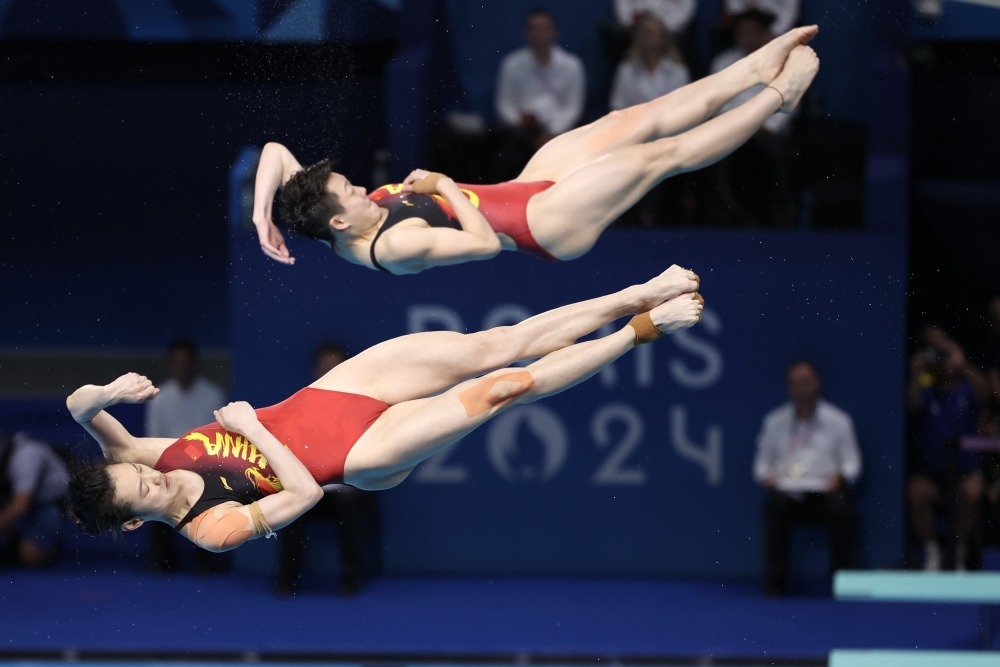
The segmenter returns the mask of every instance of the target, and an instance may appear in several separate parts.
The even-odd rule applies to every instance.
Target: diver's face
[[[124,504],[132,508],[136,518],[146,520],[162,519],[166,516],[175,494],[173,480],[167,475],[144,465],[131,463],[113,464],[107,468],[114,490],[114,498],[116,503]]]
[[[352,226],[359,221],[368,221],[375,215],[377,216],[378,206],[368,198],[365,188],[353,185],[347,178],[333,171],[328,179],[326,187],[329,192],[337,197],[344,211],[336,215],[333,219]]]

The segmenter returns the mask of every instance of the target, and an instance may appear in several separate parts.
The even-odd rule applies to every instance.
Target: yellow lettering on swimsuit
[[[382,186],[378,189],[384,189],[387,193],[391,195],[400,194],[403,190],[403,184],[388,184]]]
[[[479,195],[470,190],[464,189],[460,189],[461,192],[466,195],[470,202],[475,208],[479,209],[480,200]],[[432,197],[437,200],[447,203],[447,200],[442,196],[438,194],[433,194]]]
[[[208,438],[204,434],[195,431],[190,433],[184,437],[185,440],[192,441],[197,441],[202,443],[205,447],[207,452],[209,442]]]
[[[261,472],[253,468],[248,468],[245,473],[246,478],[253,483],[256,488],[264,493],[275,493],[284,489],[277,476],[269,476],[265,477]]]
[[[231,453],[234,458],[241,458],[245,461],[247,459],[248,449],[248,442],[243,436],[238,436],[233,440]]]
[[[267,458],[259,452],[256,447],[240,434],[235,434],[228,432],[217,432],[214,437],[214,441],[207,436],[199,432],[192,432],[184,436],[184,440],[200,442],[208,455],[238,458],[246,460],[262,469],[267,467]]]
[[[252,464],[256,464],[259,468],[263,468],[267,467],[267,460],[265,456],[259,453],[255,445],[250,444],[250,452],[247,460]]]
[[[193,432],[184,437],[187,440],[193,440],[202,443],[206,453],[210,455],[218,455],[222,447],[221,433],[216,433],[214,442],[207,436],[199,432]]]
[[[467,196],[474,207],[478,209],[479,208],[480,200],[478,194],[470,190],[462,189],[460,190]]]

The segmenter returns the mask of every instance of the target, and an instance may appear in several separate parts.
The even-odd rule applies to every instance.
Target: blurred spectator
[[[697,0],[614,0],[615,15],[620,25],[630,29],[643,17],[650,16],[655,18],[674,34],[678,34],[687,29],[694,15],[697,5]]]
[[[987,346],[985,352],[985,367],[987,375],[990,407],[995,412],[1000,410],[1000,296],[995,296],[990,302],[988,309],[988,317],[989,331],[987,339]]]
[[[615,23],[601,26],[608,59],[612,66],[617,66],[623,58],[629,46],[636,24],[642,19],[649,17],[655,18],[680,42],[686,45],[690,33],[688,29],[697,7],[697,0],[614,0]],[[687,47],[680,50],[689,55]]]
[[[213,411],[227,404],[225,394],[219,387],[199,374],[199,358],[196,344],[188,339],[175,339],[167,348],[169,378],[161,384],[159,394],[145,405],[145,433],[147,437],[178,438],[195,428],[215,421]],[[174,528],[158,522],[150,522],[149,540],[150,556],[154,568],[161,571],[172,571],[178,566],[177,540]],[[197,569],[202,572],[218,572],[228,568],[231,558],[226,554],[216,554],[196,548],[185,540],[183,549],[192,553]]]
[[[582,60],[555,44],[558,36],[554,16],[546,10],[533,10],[527,15],[525,30],[527,45],[505,56],[500,67],[495,100],[496,111],[501,124],[503,137],[500,155],[500,173],[496,180],[508,180],[516,177],[535,151],[553,137],[575,127],[582,117],[586,82]]]
[[[645,15],[638,19],[633,29],[633,40],[627,59],[620,64],[615,72],[610,102],[611,109],[621,109],[646,102],[666,94],[691,82],[690,74],[674,40],[674,35],[656,17]]]
[[[0,562],[13,562],[30,567],[38,567],[52,562],[58,554],[68,480],[68,471],[61,457],[46,443],[33,439],[22,433],[0,433]]]
[[[1000,296],[993,296],[988,306],[987,322],[989,329],[983,352],[983,359],[988,385],[988,399],[980,420],[980,435],[993,438],[1000,442]],[[984,481],[988,503],[984,520],[984,544],[1000,545],[1000,450],[995,450],[984,455]]]
[[[283,529],[279,538],[279,562],[275,588],[278,595],[285,596],[290,595],[300,588],[307,533],[307,522],[314,523],[320,521],[338,526],[341,567],[338,590],[341,595],[352,596],[361,588],[366,568],[366,549],[373,540],[376,512],[375,494],[344,484],[337,484],[332,487],[325,487],[326,492],[322,499],[305,515]],[[338,344],[328,343],[316,348],[313,361],[313,378],[318,379],[347,359],[346,350]]]
[[[978,435],[982,408],[990,395],[985,374],[970,364],[963,349],[949,336],[937,326],[927,326],[921,334],[922,347],[912,355],[908,388],[908,408],[912,418],[912,433],[907,490],[910,526],[923,547],[923,568],[937,571],[946,565],[936,528],[937,513],[942,511],[952,522],[950,540],[954,542],[954,566],[959,569],[974,566],[979,556],[978,551],[969,551],[970,540],[979,526],[979,512],[985,489],[981,457],[977,452],[961,450],[960,441],[963,436]]]
[[[764,589],[768,595],[781,595],[787,592],[787,573],[791,528],[795,522],[824,522],[830,528],[831,572],[853,567],[856,547],[856,518],[850,488],[860,475],[861,461],[852,420],[848,414],[821,398],[821,380],[815,367],[808,361],[796,361],[785,372],[790,401],[766,414],[758,439],[754,468],[754,479],[766,489],[764,512]]]
[[[632,42],[627,59],[619,64],[615,73],[610,102],[611,109],[621,109],[653,100],[689,83],[690,74],[670,31],[653,14],[641,14],[636,20]],[[693,190],[694,175],[684,174],[667,180],[654,188],[622,219],[625,224],[632,222],[646,227],[669,222],[691,223],[696,215]]]
[[[724,17],[728,23],[739,15],[752,10],[768,13],[774,17],[770,27],[774,34],[782,34],[797,24],[799,19],[801,0],[725,0],[724,11]]]
[[[751,140],[716,166],[719,209],[714,214],[718,222],[743,226],[789,226],[795,216],[789,182],[789,148],[793,114],[777,113],[769,118]],[[719,72],[769,42],[775,34],[772,28],[775,15],[753,9],[732,17],[734,46],[716,56],[711,64],[711,73]],[[728,102],[718,113],[723,113],[747,101],[763,88],[762,84],[748,89]]]

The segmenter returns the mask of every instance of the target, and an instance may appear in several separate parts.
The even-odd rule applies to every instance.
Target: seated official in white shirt
[[[820,397],[821,381],[816,369],[809,361],[797,361],[789,366],[786,376],[790,401],[766,414],[757,442],[757,451],[754,463],[754,477],[767,491],[764,513],[764,587],[767,594],[780,595],[786,592],[790,534],[793,523],[807,521],[826,523],[830,532],[831,572],[853,566],[856,538],[856,519],[849,488],[861,474],[861,460],[852,420],[848,414]]]

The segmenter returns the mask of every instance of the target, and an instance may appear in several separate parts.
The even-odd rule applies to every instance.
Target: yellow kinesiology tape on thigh
[[[483,378],[471,387],[461,392],[458,397],[465,409],[467,416],[472,417],[478,416],[494,408],[501,407],[509,403],[522,394],[530,390],[535,384],[534,379],[528,371],[516,371],[508,373]]]

